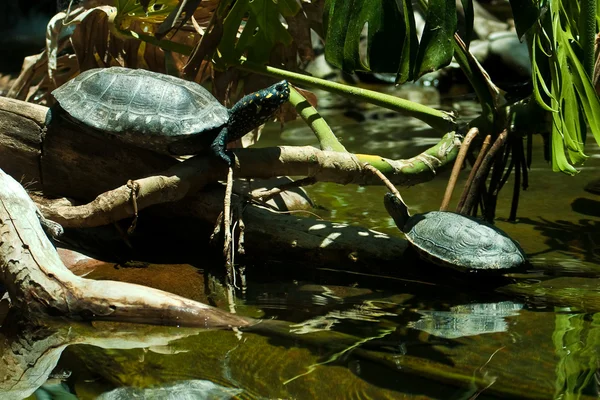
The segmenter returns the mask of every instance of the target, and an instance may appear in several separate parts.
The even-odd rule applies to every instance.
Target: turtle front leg
[[[225,161],[229,166],[233,165],[232,155],[233,155],[231,151],[226,150],[227,143],[229,142],[228,131],[228,127],[223,127],[212,143],[210,147],[213,154],[219,158]]]

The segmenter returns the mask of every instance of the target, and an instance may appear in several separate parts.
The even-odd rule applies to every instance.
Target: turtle
[[[232,157],[226,150],[226,144],[237,139],[269,120],[278,108],[288,100],[290,91],[287,81],[283,80],[269,87],[245,96],[229,109],[224,106],[201,85],[172,76],[141,69],[132,69],[121,67],[111,67],[86,70],[52,92],[59,105],[58,111],[64,110],[68,116],[78,122],[124,142],[160,153],[179,156],[196,154],[210,145],[211,152],[232,166]]]
[[[488,223],[469,216],[447,211],[432,211],[421,214],[409,215],[407,207],[401,199],[392,193],[387,193],[384,197],[385,208],[392,217],[397,227],[405,234],[407,239],[423,259],[444,267],[450,267],[463,272],[490,271],[505,272],[516,269],[526,263],[526,256],[519,244],[498,228]]]

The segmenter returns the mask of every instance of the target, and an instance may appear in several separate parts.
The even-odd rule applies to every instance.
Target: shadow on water
[[[575,256],[589,263],[600,264],[600,221],[588,219],[580,219],[576,221],[561,220],[551,221],[541,217],[537,220],[526,218],[520,218],[519,223],[532,226],[535,231],[539,232],[540,237],[547,246],[547,249],[537,252],[528,254],[531,258],[552,252],[557,252],[569,256]],[[598,274],[600,274],[600,268],[598,268]]]
[[[587,215],[593,217],[600,218],[600,201],[586,198],[577,198],[572,202],[571,206],[573,211],[580,214]]]

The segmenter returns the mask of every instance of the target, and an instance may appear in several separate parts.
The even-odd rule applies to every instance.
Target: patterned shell
[[[112,67],[85,71],[72,80],[63,85],[52,93],[65,111],[72,117],[88,126],[117,135],[140,136],[151,139],[147,136],[154,136],[156,141],[162,136],[166,141],[180,137],[214,130],[223,126],[229,118],[229,112],[205,89],[196,83],[146,70]]]
[[[449,266],[461,270],[485,270],[510,269],[525,263],[526,258],[520,246],[498,228],[477,219],[450,212],[431,211],[427,213],[415,215],[409,219],[404,228],[407,239],[411,242],[420,254],[438,265]]]

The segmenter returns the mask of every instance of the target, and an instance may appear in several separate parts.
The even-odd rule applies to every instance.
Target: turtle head
[[[406,205],[403,200],[392,193],[389,192],[384,195],[384,205],[387,211],[393,219],[397,227],[404,233],[404,227],[410,216],[408,209]]]
[[[283,80],[269,87],[245,96],[234,105],[231,109],[228,127],[229,129],[230,141],[237,139],[268,121],[274,114],[277,109],[289,99],[290,91],[287,80]]]

